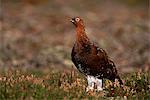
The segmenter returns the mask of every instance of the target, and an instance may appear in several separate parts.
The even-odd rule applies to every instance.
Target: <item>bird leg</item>
[[[88,85],[86,89],[86,92],[90,91],[89,90],[93,91],[94,90],[94,86],[96,81],[95,82],[95,77],[91,76],[87,76]]]
[[[90,91],[89,90],[93,91],[95,89],[98,91],[102,91],[103,90],[102,85],[102,79],[99,79],[92,76],[87,76],[88,85],[86,89],[86,92]]]
[[[102,79],[100,79],[96,78],[97,91],[102,91],[103,90],[102,85]]]

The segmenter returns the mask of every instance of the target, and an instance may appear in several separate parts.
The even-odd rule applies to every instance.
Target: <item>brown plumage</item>
[[[115,81],[117,78],[121,85],[122,83],[122,82],[117,72],[114,62],[109,59],[106,52],[102,49],[97,46],[92,42],[90,40],[86,34],[85,31],[85,27],[82,19],[78,17],[74,17],[76,18],[72,18],[71,21],[75,26],[76,30],[76,40],[74,45],[72,51],[71,55],[72,59],[73,62],[79,71],[87,76],[88,75],[95,77],[99,79],[104,79],[104,78],[108,79],[112,81]]]

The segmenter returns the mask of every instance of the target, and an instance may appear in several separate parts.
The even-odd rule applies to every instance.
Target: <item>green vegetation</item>
[[[101,99],[117,98],[124,98],[133,99],[148,100],[148,98],[150,98],[149,92],[150,94],[150,80],[149,82],[150,77],[150,73],[148,72],[144,72],[131,73],[125,76],[123,76],[122,74],[125,85],[121,87],[120,86],[117,81],[113,85],[110,81],[106,80],[104,85],[105,89],[103,92],[95,92],[97,91],[86,93],[85,91],[86,85],[86,81],[84,77],[80,74],[77,72],[73,70],[61,71],[47,71],[47,72],[36,70],[23,70],[8,70],[6,71],[1,71],[0,78],[0,99],[2,100],[7,99],[11,100],[16,99],[22,100],[23,99],[29,100],[27,99],[36,99],[40,100],[44,98],[45,99],[71,99],[75,98],[82,99],[96,99],[103,98]]]

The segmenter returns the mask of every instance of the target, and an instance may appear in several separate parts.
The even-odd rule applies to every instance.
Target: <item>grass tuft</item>
[[[120,86],[118,81],[117,80],[113,83],[108,80],[107,79],[104,83],[105,90],[101,92],[95,92],[97,91],[87,93],[85,92],[86,84],[87,86],[86,80],[82,75],[75,71],[58,71],[56,72],[50,71],[47,73],[42,72],[44,71],[38,71],[32,70],[28,71],[22,70],[9,70],[0,73],[0,98],[1,100],[8,99],[44,99],[42,98],[49,99],[74,99],[72,98],[81,99],[106,99],[110,98],[127,99],[142,99],[146,100],[150,97],[149,92],[150,94],[150,83],[149,79],[150,77],[150,73],[148,72],[143,72],[131,73],[123,77],[124,85]],[[37,71],[38,72],[40,73],[38,75]]]

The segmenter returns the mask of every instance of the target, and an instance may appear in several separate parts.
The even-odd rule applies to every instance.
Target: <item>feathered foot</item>
[[[102,91],[103,90],[102,85],[102,79],[99,79],[92,76],[87,76],[88,85],[86,89],[86,92],[97,90],[95,91]]]

